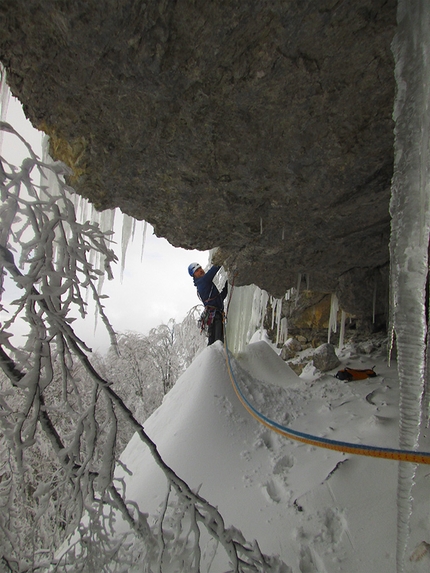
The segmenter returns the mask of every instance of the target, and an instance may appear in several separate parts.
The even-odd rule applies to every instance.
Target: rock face
[[[218,259],[237,274],[236,285],[254,283],[278,297],[297,284],[298,272],[307,277],[312,291],[334,292],[348,301],[348,311],[364,312],[354,276],[364,271],[371,282],[388,261],[390,183],[393,163],[393,133],[392,114],[395,82],[390,44],[395,30],[396,0],[255,0],[251,2],[192,0],[107,1],[3,0],[0,6],[0,58],[8,71],[8,82],[34,125],[50,134],[52,154],[73,167],[72,186],[100,209],[117,206],[128,214],[148,221],[175,246],[203,249],[219,247]]]

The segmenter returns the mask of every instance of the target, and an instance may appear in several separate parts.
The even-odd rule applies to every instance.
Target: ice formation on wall
[[[263,332],[263,322],[269,307],[271,308],[271,319],[270,328],[276,332],[275,344],[281,344],[286,341],[288,334],[288,323],[287,318],[282,316],[282,303],[284,297],[279,299],[272,297],[265,291],[254,285],[235,287],[232,292],[231,304],[229,304],[229,308],[227,320],[227,334],[229,349],[234,354],[242,352],[256,333],[259,331],[261,336]],[[289,291],[285,298],[290,295]]]
[[[395,125],[395,160],[390,209],[392,220],[392,228],[390,248],[391,267],[391,333],[396,342],[400,391],[400,447],[406,449],[417,449],[421,423],[421,404],[425,380],[425,361],[427,327],[426,306],[426,290],[428,275],[428,254],[430,223],[429,203],[430,183],[429,173],[430,159],[429,139],[430,127],[429,105],[430,101],[430,5],[428,0],[398,0],[398,27],[393,44],[397,90],[394,113]],[[413,508],[412,491],[415,469],[412,464],[400,463],[398,476],[397,573],[405,572],[405,559],[409,536],[410,518]]]
[[[268,293],[254,285],[247,285],[249,286],[235,287],[233,291],[227,319],[227,335],[229,350],[235,354],[243,350],[257,330],[263,328],[263,320],[269,298]]]
[[[121,243],[119,256],[120,262],[120,273],[122,278],[125,267],[126,256],[128,247],[133,238],[136,228],[136,223],[140,223],[144,226],[141,234],[142,246],[142,254],[143,254],[147,225],[145,221],[139,222],[127,215],[123,214],[117,209],[109,209],[101,212],[97,211],[86,199],[78,195],[70,187],[70,198],[74,206],[77,218],[80,222],[91,221],[99,224],[100,229],[104,232],[114,232],[115,221],[119,219],[119,224],[121,228]],[[11,93],[6,81],[6,73],[3,66],[0,65],[0,120],[13,124],[13,117],[8,119],[8,103],[11,97]],[[42,161],[47,164],[54,164],[53,160],[49,155],[49,138],[44,136],[42,142]],[[48,170],[46,170],[46,179],[40,183],[49,187],[59,185],[52,173]],[[91,256],[99,258],[89,261],[97,268],[102,270],[104,261],[100,259],[100,253],[95,254],[93,252]],[[100,276],[99,293],[103,287],[104,275]],[[19,165],[22,161],[23,157],[17,155],[15,164]],[[0,148],[3,136],[3,131],[0,129]],[[114,250],[119,250],[113,245]]]
[[[128,215],[124,214],[123,215],[122,231],[121,240],[121,273],[120,271],[121,281],[122,281],[125,268],[126,260],[126,255],[128,247],[130,241],[134,236],[135,228],[136,224],[136,220]]]
[[[331,299],[330,314],[329,318],[328,335],[328,343],[330,343],[331,335],[332,332],[335,333],[337,332],[337,318],[339,307],[337,296],[332,292]]]
[[[10,91],[7,85],[6,80],[6,75],[3,66],[0,65],[0,121],[6,121],[6,117],[9,101],[10,95]],[[0,150],[1,150],[3,138],[3,134],[4,133],[0,132]]]

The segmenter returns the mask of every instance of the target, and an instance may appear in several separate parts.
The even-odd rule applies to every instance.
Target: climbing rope
[[[298,431],[280,424],[272,420],[260,412],[251,404],[242,391],[238,384],[232,368],[230,354],[228,347],[226,331],[224,334],[224,345],[227,367],[233,387],[238,398],[247,411],[252,416],[259,422],[273,431],[290,439],[294,440],[318,447],[353,454],[421,464],[430,464],[430,452],[426,452],[396,449],[344,442],[316,436]]]

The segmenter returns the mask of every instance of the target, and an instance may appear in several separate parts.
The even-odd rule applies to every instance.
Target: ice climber
[[[194,285],[196,286],[198,295],[200,299],[204,304],[205,310],[202,316],[203,326],[207,327],[208,335],[208,345],[212,344],[217,340],[224,341],[224,300],[227,295],[228,284],[227,281],[220,293],[212,280],[221,267],[213,265],[206,273],[198,263],[191,263],[188,267],[189,274],[193,277]]]

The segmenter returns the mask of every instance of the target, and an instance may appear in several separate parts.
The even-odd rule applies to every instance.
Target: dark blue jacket
[[[197,289],[199,297],[205,306],[211,306],[223,311],[223,302],[227,295],[228,284],[226,283],[220,294],[213,282],[214,277],[221,267],[213,265],[202,277],[198,278],[193,277],[194,284]]]

